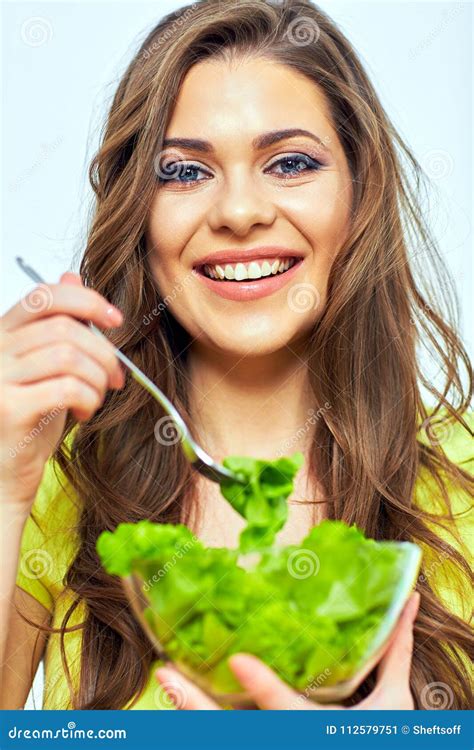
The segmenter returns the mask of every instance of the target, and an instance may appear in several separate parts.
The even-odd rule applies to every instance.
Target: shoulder
[[[43,474],[31,511],[24,528],[20,550],[16,584],[35,598],[51,612],[54,607],[54,601],[64,588],[63,579],[74,557],[78,542],[76,529],[80,511],[78,499],[56,461],[52,457],[46,463]],[[64,442],[66,448],[70,447],[72,432]]]
[[[432,407],[425,407],[428,415],[423,421],[419,418],[419,441],[428,444],[430,435],[433,442],[440,444],[452,460],[474,460],[473,440],[474,434],[474,409],[469,409],[455,420],[444,408],[435,414]],[[461,418],[467,426],[461,423]]]
[[[56,537],[58,533],[75,528],[78,518],[79,506],[76,494],[55,459],[51,458],[46,463],[43,475],[32,508],[32,519],[36,524],[40,533],[47,539]],[[68,435],[63,444],[68,456],[70,449],[75,430]]]
[[[442,550],[437,552],[429,548],[423,549],[423,578],[427,579],[448,608],[463,619],[469,620],[470,614],[469,604],[471,595],[469,583],[452,562],[450,551],[453,547],[468,561],[474,540],[474,520],[472,492],[445,477],[443,479],[449,498],[450,508],[446,508],[439,486],[426,467],[422,467],[416,482],[414,502],[422,510],[432,515],[426,523],[435,532],[442,542]],[[419,439],[421,443],[429,444],[427,430],[433,439],[443,450],[449,459],[474,478],[474,411],[468,411],[461,416],[466,426],[457,420],[438,421],[438,416],[427,424],[421,425]],[[448,512],[451,518],[445,517]]]
[[[421,444],[429,445],[430,441],[441,448],[450,460],[474,478],[474,411],[467,411],[462,416],[463,422],[452,418],[443,412],[433,417],[430,411],[428,418],[421,423],[419,429],[419,440]],[[422,465],[417,478],[416,491],[416,500],[425,511],[443,513],[446,509],[436,501],[439,492],[436,488],[436,483],[430,472]],[[454,513],[468,511],[472,506],[472,497],[466,491],[446,480],[451,502],[451,508]]]

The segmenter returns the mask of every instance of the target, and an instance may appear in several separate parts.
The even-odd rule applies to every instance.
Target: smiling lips
[[[253,251],[241,252],[232,259],[229,252],[226,259],[223,253],[221,262],[213,262],[201,263],[195,267],[199,278],[208,288],[224,298],[237,301],[248,301],[267,296],[275,292],[289,282],[303,262],[302,255],[290,255],[291,251],[274,251],[272,256],[269,249],[264,253]],[[210,255],[209,260],[219,259],[217,253],[214,257]],[[248,262],[242,262],[246,257],[250,257]]]
[[[253,280],[276,275],[285,272],[296,262],[296,258],[287,258],[285,259],[275,258],[260,260],[253,260],[249,263],[241,263],[243,262],[211,265],[205,264],[202,268],[205,275],[212,279],[234,281],[240,282],[244,280]]]

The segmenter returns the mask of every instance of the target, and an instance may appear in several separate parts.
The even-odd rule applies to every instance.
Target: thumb
[[[401,681],[409,681],[411,662],[414,642],[413,633],[413,626],[417,615],[420,602],[420,596],[419,592],[413,592],[405,606],[393,635],[393,639],[378,666],[378,670],[377,675],[378,681],[393,683],[395,677]]]
[[[69,272],[70,271],[62,273],[59,279],[60,283],[68,284],[78,286],[84,286],[80,275],[75,273]]]
[[[420,601],[420,594],[416,591],[410,597],[401,615],[388,648],[378,666],[377,675],[377,683],[373,692],[364,701],[369,708],[401,709],[413,709],[413,699],[410,689],[410,676],[414,642],[413,628]],[[358,708],[365,707],[359,704]]]

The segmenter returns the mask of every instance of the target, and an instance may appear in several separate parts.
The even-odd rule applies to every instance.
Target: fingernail
[[[117,325],[121,325],[123,321],[123,314],[119,309],[114,306],[109,306],[106,311],[106,315],[108,320]]]
[[[240,672],[246,672],[251,669],[255,667],[256,659],[250,655],[241,653],[230,656],[228,661],[233,671]]]
[[[162,680],[167,681],[172,680],[170,679],[176,678],[175,677],[174,673],[170,670],[164,667],[165,668],[160,668],[156,670],[155,675]]]
[[[121,370],[116,370],[111,381],[112,385],[115,389],[119,389],[123,388],[125,379],[123,371],[120,369]]]

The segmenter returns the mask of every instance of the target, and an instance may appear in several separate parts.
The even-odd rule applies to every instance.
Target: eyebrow
[[[307,130],[299,128],[270,131],[260,135],[253,139],[252,145],[255,150],[261,150],[281,141],[300,136],[308,137],[315,141],[321,150],[331,154],[330,150],[325,144],[321,138]],[[185,148],[205,153],[213,153],[214,149],[211,143],[205,140],[188,138],[169,138],[164,140],[163,147],[172,147]]]

